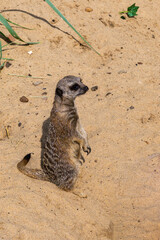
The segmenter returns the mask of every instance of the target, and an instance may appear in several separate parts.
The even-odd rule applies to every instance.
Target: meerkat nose
[[[85,92],[86,92],[90,89],[86,86],[83,88]]]

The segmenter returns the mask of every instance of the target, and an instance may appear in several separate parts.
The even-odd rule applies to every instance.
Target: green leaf
[[[1,40],[0,42],[0,69],[1,71],[4,67],[5,62],[4,61],[1,65],[2,53],[2,49]]]
[[[135,6],[135,3],[129,7],[128,8],[127,10],[129,11],[127,13],[128,17],[133,17],[137,15],[138,14],[136,14],[139,8],[139,6]]]
[[[13,22],[8,19],[6,19],[7,21],[8,22],[13,24],[24,29],[30,30],[34,30],[26,27],[24,27],[22,26]]]
[[[58,15],[71,27],[82,40],[95,52],[99,55],[101,54],[99,53],[87,42],[77,30],[73,27],[63,15],[52,3],[52,2],[49,1],[51,0],[45,0],[45,1]]]
[[[0,14],[0,20],[5,27],[6,27],[9,32],[14,38],[19,40],[23,42],[24,42],[17,34],[8,23],[6,19]]]
[[[3,62],[0,66],[0,70],[2,70],[4,67],[5,62]]]
[[[1,58],[4,60],[10,61],[14,61],[14,59],[6,58]]]
[[[12,42],[11,41],[5,34],[0,31],[0,35],[3,36],[3,39],[8,42]],[[2,47],[3,49],[3,46]]]
[[[38,44],[38,42],[26,42],[19,37],[18,35],[9,24],[7,20],[0,14],[0,22],[2,22],[2,23],[7,29],[12,36],[16,39],[24,43],[29,44]]]
[[[2,58],[2,49],[1,40],[0,42],[0,62]]]
[[[129,7],[128,6],[127,11],[122,11],[118,13],[121,14],[127,14],[127,15],[129,18],[133,17],[137,15],[137,12],[139,8],[139,6],[135,6],[135,3],[133,4]],[[123,18],[125,17],[121,16],[122,19],[125,19]]]
[[[6,58],[2,58],[2,49],[1,40],[0,43],[0,69],[1,71],[4,67],[6,61],[12,61],[15,59]],[[4,61],[3,62],[1,65],[1,60],[6,60]]]

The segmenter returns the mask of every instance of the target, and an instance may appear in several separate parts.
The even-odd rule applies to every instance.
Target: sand
[[[41,44],[26,46],[7,46],[2,56],[15,59],[8,68],[4,67],[0,74],[0,167],[1,171],[0,178],[0,239],[9,240],[83,240],[160,240],[160,136],[159,132],[160,126],[160,77],[160,20],[159,15],[160,9],[158,0],[136,1],[136,5],[140,6],[137,17],[122,20],[118,12],[124,10],[134,2],[129,0],[97,1],[99,0],[77,1],[71,0],[53,1],[56,6],[74,26],[102,56],[101,57],[88,48],[81,45],[82,41],[44,1],[32,0],[27,1],[21,0],[7,1],[1,0],[1,10],[4,17],[34,30],[27,30],[14,26],[15,31],[26,41],[39,42]],[[16,165],[27,153],[34,152],[28,167],[40,168],[42,126],[49,116],[53,101],[55,88],[57,81],[67,75],[80,76],[89,87],[98,86],[96,91],[90,91],[85,95],[77,98],[76,102],[81,121],[89,136],[89,140],[92,150],[90,156],[85,156],[86,160],[76,186],[78,190],[86,194],[88,198],[80,198],[74,194],[62,191],[53,184],[31,179],[17,171]],[[10,74],[38,77],[43,79],[18,77]],[[19,102],[22,96],[28,97],[29,102]],[[85,12],[86,7],[93,8],[92,12]],[[8,34],[4,27],[0,24],[2,32]],[[8,128],[9,138],[5,135]],[[41,84],[35,86],[38,80]],[[2,39],[2,45],[6,44]]]

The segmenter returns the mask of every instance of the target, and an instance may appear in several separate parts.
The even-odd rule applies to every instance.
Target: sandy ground
[[[137,18],[122,20],[117,12],[124,10],[134,2],[130,0],[114,0],[110,1],[100,0],[77,1],[71,0],[53,1],[57,7],[83,36],[101,53],[102,58],[89,49],[80,45],[78,41],[82,42],[75,34],[44,1],[32,0],[27,1],[21,0],[7,1],[1,0],[1,10],[5,10],[2,15],[17,23],[35,29],[31,31],[13,27],[25,41],[40,41],[39,45],[25,46],[10,46],[5,49],[2,56],[16,59],[9,68],[5,67],[0,74],[0,153],[0,184],[0,239],[9,240],[43,240],[88,240],[92,239],[103,240],[160,240],[160,120],[160,65],[160,20],[159,16],[160,8],[158,0],[137,1],[136,5],[140,6]],[[76,101],[81,121],[88,132],[92,153],[86,157],[86,162],[82,167],[82,172],[76,187],[87,195],[87,199],[82,199],[70,193],[63,192],[52,184],[31,179],[21,174],[16,168],[16,164],[26,153],[35,152],[29,165],[31,167],[39,167],[40,163],[42,127],[43,123],[49,116],[54,96],[55,86],[58,80],[67,75],[80,76],[89,87],[98,86],[96,91],[90,91]],[[43,79],[21,78],[8,74],[26,75],[30,74],[34,77],[43,77]],[[19,100],[21,96],[26,96],[30,101],[24,104]],[[90,7],[94,10],[90,12],[84,11],[86,7]],[[43,81],[38,87],[32,84],[38,81]],[[8,125],[9,137],[7,138],[5,129]],[[1,31],[7,33],[1,24]],[[28,51],[34,52],[29,56]]]

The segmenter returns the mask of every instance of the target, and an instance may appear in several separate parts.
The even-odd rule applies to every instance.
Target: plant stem
[[[119,12],[119,14],[129,13],[127,12],[129,11],[121,11],[123,12]]]

